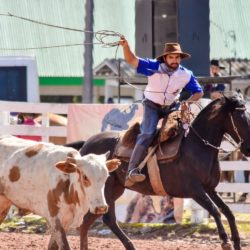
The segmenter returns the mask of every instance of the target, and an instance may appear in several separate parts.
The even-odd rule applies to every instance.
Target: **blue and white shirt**
[[[180,65],[179,64],[179,68],[172,72],[168,71],[165,63],[161,63],[161,62],[154,59],[149,59],[139,58],[139,63],[137,68],[137,72],[148,76],[148,83],[144,92],[145,97],[150,100],[158,104],[163,105],[168,105],[172,104],[175,100],[179,98],[179,95],[182,89],[185,89],[193,94],[198,92],[202,92],[202,88],[195,77],[191,71]]]

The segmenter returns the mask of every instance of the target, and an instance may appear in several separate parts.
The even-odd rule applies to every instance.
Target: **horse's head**
[[[228,97],[230,98],[224,97],[224,105],[222,106],[224,110],[229,113],[228,114],[229,118],[225,121],[225,132],[229,134],[237,143],[240,143],[240,149],[242,153],[249,157],[250,155],[250,113],[248,112],[247,111],[244,100],[239,96],[235,95],[236,96]]]

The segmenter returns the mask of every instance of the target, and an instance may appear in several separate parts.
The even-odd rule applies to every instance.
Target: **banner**
[[[109,131],[117,131],[121,132],[126,130],[137,121],[141,121],[142,115],[142,104],[131,104],[70,104],[68,108],[68,114],[67,137],[67,141],[68,143],[81,140],[86,140],[90,137],[100,132]]]

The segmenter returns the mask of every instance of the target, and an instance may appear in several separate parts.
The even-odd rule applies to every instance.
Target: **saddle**
[[[184,111],[176,111],[171,113],[163,120],[161,128],[158,131],[153,143],[149,149],[147,154],[144,160],[139,164],[138,168],[142,169],[147,163],[148,174],[151,185],[155,195],[165,196],[167,194],[161,180],[160,171],[159,167],[158,162],[169,162],[174,160],[179,157],[181,143],[186,131],[183,128],[183,123],[189,122],[189,115]],[[140,132],[140,124],[136,123],[122,136],[120,138],[114,152],[115,156],[122,159],[124,161],[129,161],[135,145],[137,136]],[[130,182],[125,185],[129,188],[135,184],[134,182]]]
[[[172,161],[178,157],[180,147],[182,139],[184,134],[184,130],[181,123],[179,118],[181,112],[177,111],[170,114],[167,118],[163,120],[161,128],[158,131],[154,139],[152,146],[155,150],[156,157],[157,161],[161,161],[166,162]],[[136,141],[137,136],[140,132],[140,123],[136,123],[129,128],[123,136],[121,136],[115,149],[114,154],[116,157],[121,158],[125,161],[128,161],[132,154]],[[150,153],[151,149],[150,147],[147,152]]]

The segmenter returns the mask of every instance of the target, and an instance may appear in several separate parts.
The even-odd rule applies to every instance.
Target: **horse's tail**
[[[81,140],[82,141],[71,142],[73,143],[64,144],[64,146],[69,147],[73,147],[75,149],[79,151],[83,146],[85,143],[85,141]]]

